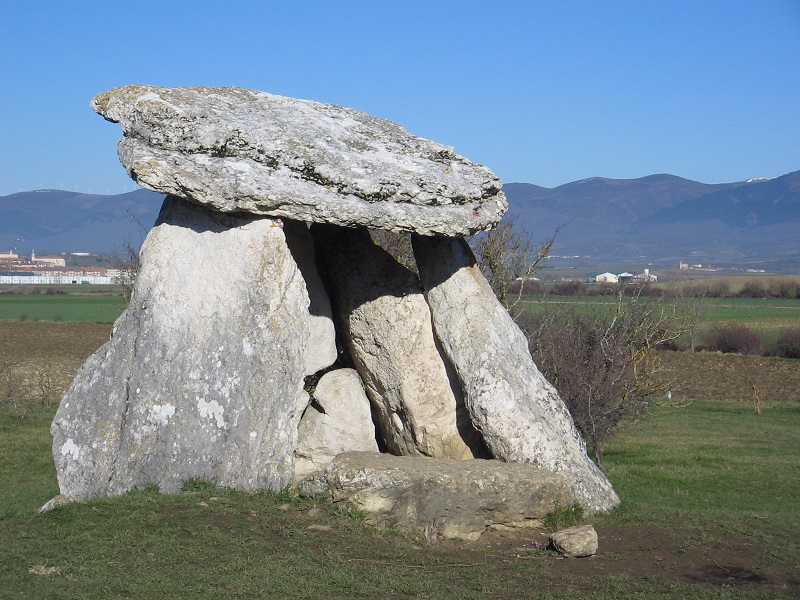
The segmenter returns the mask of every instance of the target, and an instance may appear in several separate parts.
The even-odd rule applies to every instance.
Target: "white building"
[[[618,276],[613,273],[608,272],[597,275],[594,280],[598,283],[618,283]]]

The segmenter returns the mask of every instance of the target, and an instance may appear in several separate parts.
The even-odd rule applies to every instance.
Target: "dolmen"
[[[608,511],[620,502],[608,481],[591,460],[562,400],[533,363],[523,334],[490,290],[464,237],[493,228],[508,207],[499,180],[487,167],[472,163],[448,147],[412,135],[394,123],[348,108],[238,88],[128,86],[102,93],[91,102],[94,110],[123,129],[118,155],[134,182],[166,196],[158,220],[141,247],[139,270],[129,306],[114,325],[110,340],[86,361],[63,399],[51,427],[60,495],[80,499],[113,496],[153,483],[169,494],[195,478],[242,490],[295,488],[301,493],[354,503],[376,522],[391,522],[417,529],[437,524],[444,536],[473,537],[488,527],[535,524],[556,507],[580,503],[588,513]],[[418,273],[404,266],[371,240],[369,229],[410,233]]]

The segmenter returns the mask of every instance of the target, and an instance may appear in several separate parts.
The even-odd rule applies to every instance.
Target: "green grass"
[[[700,314],[698,331],[700,332],[699,339],[716,325],[728,322],[742,323],[762,334],[768,344],[776,339],[781,328],[800,324],[800,300],[732,298],[706,298]],[[572,305],[578,310],[588,313],[599,310],[611,310],[617,300],[609,296],[562,297],[549,295],[544,302],[540,297],[525,297],[524,308],[534,314],[549,304]]]
[[[769,522],[772,548],[779,544],[790,552],[786,560],[800,561],[796,540],[800,538],[800,403],[772,403],[759,415],[750,403],[696,402],[687,408],[651,417],[628,430],[610,446],[606,453],[606,468],[618,492],[627,501],[607,521],[633,524],[678,522],[697,528],[726,527],[741,533],[753,533],[757,527]]]
[[[335,506],[296,499],[285,493],[242,493],[217,488],[205,481],[187,482],[185,494],[163,495],[151,488],[115,498],[70,505],[36,517],[35,510],[57,492],[48,429],[53,410],[37,409],[26,419],[17,419],[0,404],[0,597],[8,598],[526,598],[793,598],[798,588],[754,587],[728,588],[653,577],[605,574],[604,562],[562,562],[547,556],[493,556],[476,548],[426,546],[420,539],[390,530],[381,534]],[[747,404],[698,402],[684,410],[662,414],[631,427],[606,450],[609,475],[624,503],[616,513],[594,520],[600,532],[616,527],[658,527],[668,532],[689,530],[689,536],[675,537],[671,550],[691,552],[732,532],[758,547],[765,565],[798,574],[800,527],[800,404],[769,404],[760,416]],[[564,573],[570,564],[582,566],[582,572]]]
[[[67,322],[76,321],[110,323],[115,321],[126,307],[126,302],[122,296],[62,294],[55,295],[43,294],[2,294],[0,298],[0,319],[19,320],[33,320],[54,321],[59,320]]]

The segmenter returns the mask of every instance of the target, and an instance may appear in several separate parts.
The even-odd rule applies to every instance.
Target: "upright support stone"
[[[399,264],[387,253],[371,241],[367,231],[315,224],[311,229],[319,261],[352,357],[361,376],[376,413],[376,420],[388,449],[393,454],[407,455],[420,453],[427,456],[462,459],[482,456],[485,450],[466,413],[458,384],[449,377],[445,362],[433,334],[430,312],[415,274]]]
[[[314,391],[314,401],[305,411],[299,425],[299,438],[296,452],[295,473],[296,481],[323,467],[332,461],[339,453],[353,451],[378,452],[374,425],[371,418],[370,402],[365,393],[361,379],[356,370],[345,368],[327,372],[319,380]]]
[[[564,476],[573,488],[576,498],[589,512],[608,511],[620,501],[608,481],[587,455],[584,442],[578,434],[568,410],[556,391],[541,374],[530,356],[526,338],[497,299],[479,269],[468,245],[462,238],[449,238],[412,236],[413,248],[426,298],[430,307],[436,334],[457,372],[463,386],[466,405],[473,422],[494,456],[505,461],[529,463]]]
[[[130,305],[114,326],[112,339],[85,363],[62,401],[51,428],[54,438],[53,451],[61,494],[83,498],[118,494],[153,482],[166,492],[178,491],[185,480],[204,477],[221,485],[244,489],[280,489],[291,483],[299,417],[296,401],[302,391],[310,324],[306,286],[286,244],[283,231],[273,219],[225,215],[171,196],[166,200],[157,224],[149,233],[141,251],[141,268]]]
[[[336,335],[329,298],[316,266],[313,241],[306,223],[287,219],[283,223],[284,234],[291,253],[302,275],[310,301],[309,310],[311,317],[311,330],[306,349],[307,356],[305,374],[312,375],[332,365],[337,359]]]

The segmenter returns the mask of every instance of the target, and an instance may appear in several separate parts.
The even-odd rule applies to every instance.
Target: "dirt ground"
[[[800,401],[800,360],[786,360],[705,352],[696,353],[667,351],[659,353],[668,377],[676,383],[673,393],[682,398],[727,401],[753,401],[757,393],[761,402]],[[0,320],[0,366],[5,361],[26,372],[29,383],[33,384],[32,370],[46,368],[53,373],[53,394],[59,397],[64,393],[81,364],[110,337],[111,325],[95,323],[62,323]]]
[[[471,559],[475,562],[483,560],[523,560],[546,561],[552,574],[558,577],[597,577],[626,575],[638,579],[644,578],[702,584],[719,587],[754,587],[778,590],[797,589],[800,594],[799,572],[767,566],[763,562],[764,549],[743,538],[715,535],[713,539],[682,529],[666,530],[654,527],[617,527],[605,528],[597,526],[599,552],[591,558],[567,559],[539,551],[548,545],[548,534],[540,531],[522,532],[487,532],[476,542],[472,543]],[[439,544],[451,551],[466,552],[462,542],[445,541]]]
[[[84,323],[61,323],[0,320],[0,392],[40,399],[46,403],[57,402],[66,391],[83,362],[109,338],[112,324]]]
[[[678,384],[673,393],[681,398],[726,401],[755,401],[756,393],[761,402],[800,401],[800,360],[767,358],[710,352],[683,352],[666,351],[658,353],[670,379]]]

